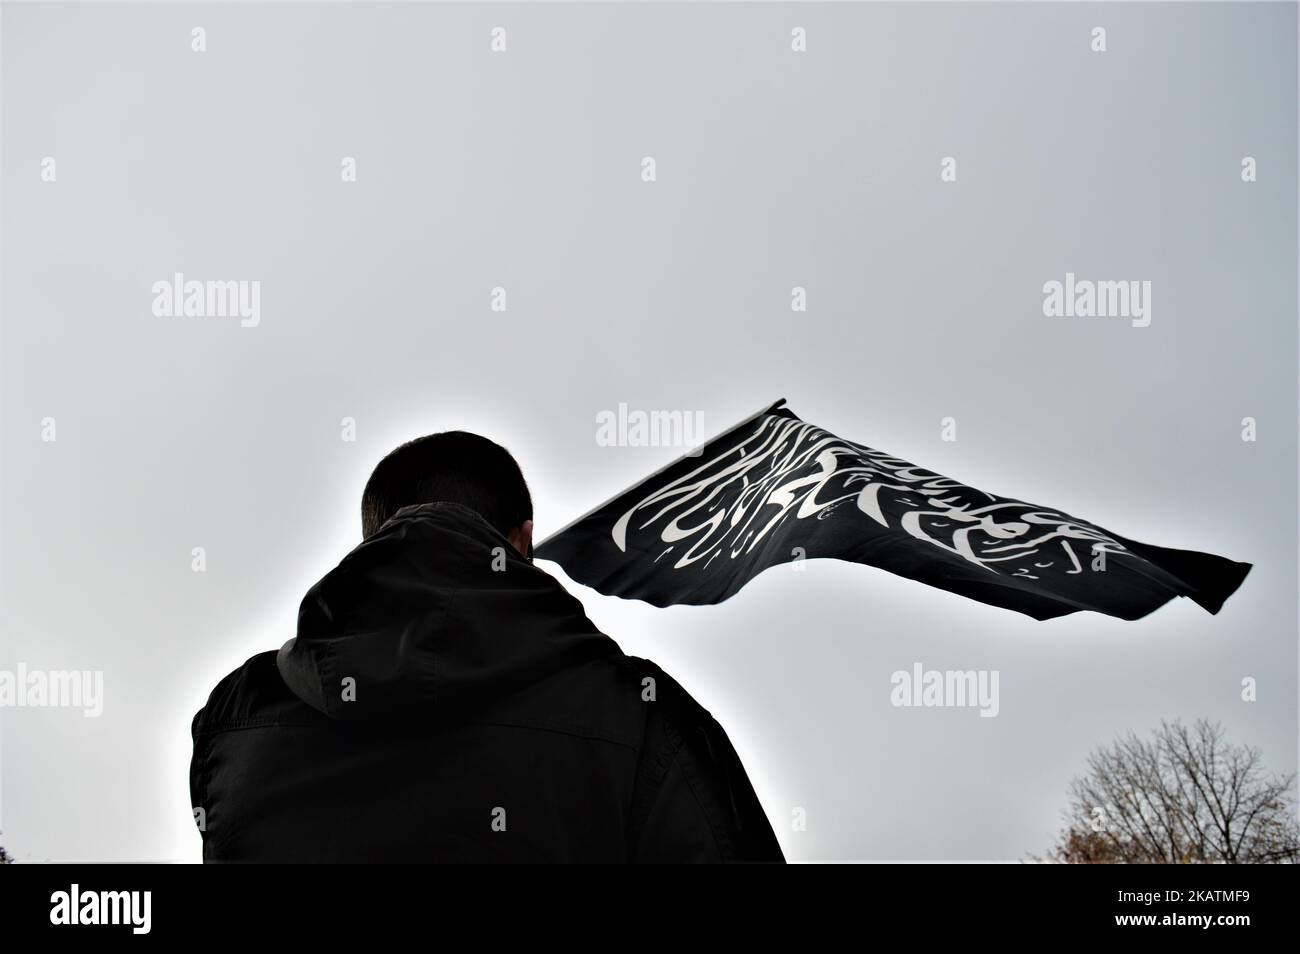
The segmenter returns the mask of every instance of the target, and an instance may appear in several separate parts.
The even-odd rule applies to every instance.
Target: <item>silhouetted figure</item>
[[[783,855],[737,755],[720,725],[669,676],[648,660],[627,656],[585,616],[580,602],[531,561],[532,503],[518,464],[502,446],[467,432],[445,432],[410,442],[388,455],[374,471],[363,494],[363,542],[308,592],[301,604],[296,635],[277,652],[259,653],[220,682],[193,721],[192,800],[202,819],[204,861],[635,862],[783,861]]]

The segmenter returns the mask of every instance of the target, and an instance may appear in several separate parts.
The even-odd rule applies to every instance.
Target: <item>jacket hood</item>
[[[279,649],[277,667],[286,684],[304,702],[328,716],[342,720],[368,719],[434,707],[441,709],[490,702],[553,673],[586,660],[622,653],[614,642],[595,628],[578,602],[558,581],[523,558],[508,540],[475,511],[457,503],[439,502],[404,507],[308,591],[300,606],[296,636]]]

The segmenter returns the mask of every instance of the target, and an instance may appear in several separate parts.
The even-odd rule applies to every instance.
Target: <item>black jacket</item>
[[[783,861],[782,853],[737,755],[720,725],[662,670],[646,660],[627,656],[586,618],[581,606],[554,578],[528,562],[477,513],[456,503],[434,503],[405,508],[312,588],[301,603],[296,637],[277,652],[260,653],[221,681],[194,719],[190,788],[202,832],[204,861],[537,861],[542,862]]]

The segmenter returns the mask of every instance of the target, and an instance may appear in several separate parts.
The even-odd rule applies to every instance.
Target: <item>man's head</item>
[[[402,506],[440,501],[458,502],[476,511],[507,538],[523,556],[530,555],[533,523],[531,497],[517,462],[505,448],[481,436],[462,431],[450,431],[425,436],[401,445],[381,461],[367,481],[362,500],[363,537],[370,537]]]

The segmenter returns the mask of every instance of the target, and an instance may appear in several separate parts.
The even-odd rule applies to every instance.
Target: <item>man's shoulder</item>
[[[670,760],[695,747],[698,741],[716,733],[725,734],[721,726],[709,711],[674,677],[652,660],[634,656],[624,656],[614,661],[617,682],[636,697],[642,715],[638,748],[642,750],[642,758],[660,761]]]
[[[462,718],[516,721],[598,737],[640,748],[646,732],[648,718],[684,732],[713,722],[712,717],[675,678],[651,660],[619,652],[562,669],[483,708],[447,714],[454,722]],[[258,653],[219,680],[192,721],[192,738],[238,729],[277,725],[327,726],[337,724],[297,697],[281,677],[277,664],[277,650]]]
[[[641,751],[654,724],[665,722],[684,731],[711,720],[710,716],[671,675],[652,661],[618,652],[562,668],[471,713],[470,720],[528,725],[622,744]]]
[[[625,677],[636,679],[641,688],[643,701],[658,703],[659,712],[671,721],[689,724],[703,723],[712,719],[711,714],[671,675],[651,660],[634,656],[624,656],[621,661]]]
[[[262,725],[282,724],[290,720],[314,724],[323,718],[294,695],[281,677],[276,663],[277,651],[271,650],[254,655],[220,680],[212,690],[204,707],[197,712],[192,721],[192,736],[196,738],[201,734]]]

